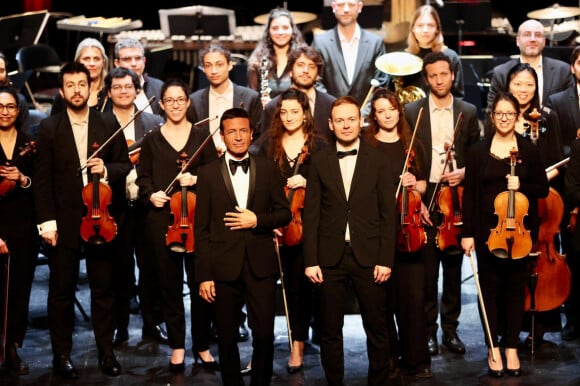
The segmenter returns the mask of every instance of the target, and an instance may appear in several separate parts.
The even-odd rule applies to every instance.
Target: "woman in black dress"
[[[148,209],[145,220],[145,235],[156,260],[160,284],[169,341],[169,346],[173,349],[169,367],[174,372],[184,371],[185,347],[185,331],[186,327],[183,294],[184,266],[187,273],[187,283],[190,289],[191,307],[191,328],[195,363],[200,360],[203,368],[215,370],[220,369],[209,351],[210,305],[197,296],[198,291],[194,281],[193,266],[193,253],[181,253],[172,251],[166,244],[167,228],[175,222],[171,220],[170,200],[173,194],[180,191],[182,186],[187,186],[189,191],[193,191],[197,180],[196,171],[197,165],[218,157],[212,140],[188,170],[181,172],[181,157],[184,152],[188,161],[198,149],[204,140],[201,131],[187,120],[186,113],[190,103],[187,87],[182,80],[170,79],[165,82],[161,90],[160,106],[166,117],[166,121],[159,129],[144,137],[137,171],[138,175],[136,182],[139,187],[139,196]],[[177,181],[166,195],[165,191],[177,175]]]
[[[515,125],[520,112],[520,104],[512,94],[500,93],[495,98],[491,106],[490,118],[495,130],[484,140],[473,145],[466,160],[465,181],[463,196],[463,232],[461,245],[466,255],[470,256],[473,251],[477,251],[477,262],[483,300],[491,335],[486,341],[489,348],[488,357],[489,374],[498,378],[504,374],[504,367],[498,343],[498,336],[502,334],[502,342],[505,348],[506,372],[513,377],[521,374],[518,352],[519,336],[524,316],[525,286],[528,275],[527,266],[529,257],[515,259],[498,257],[492,253],[486,244],[490,235],[490,230],[497,227],[499,214],[495,216],[494,200],[498,194],[507,190],[518,191],[524,195],[529,203],[525,226],[531,233],[532,242],[537,239],[539,223],[537,208],[537,200],[548,195],[548,183],[543,163],[538,161],[541,157],[539,149],[516,132]],[[515,175],[511,177],[510,152],[516,149],[518,159],[515,166]],[[500,321],[504,323],[504,327],[500,331]]]

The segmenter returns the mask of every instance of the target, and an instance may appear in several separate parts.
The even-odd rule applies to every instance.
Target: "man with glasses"
[[[497,92],[507,89],[508,81],[507,77],[510,70],[513,66],[519,63],[529,63],[534,69],[538,77],[538,88],[541,105],[545,103],[550,95],[563,90],[572,85],[573,79],[570,73],[569,65],[560,60],[544,57],[542,54],[545,44],[544,27],[538,20],[528,20],[519,25],[516,43],[520,51],[520,57],[516,59],[512,59],[494,68],[491,80],[491,86],[487,98],[488,110]]]
[[[308,96],[315,126],[319,134],[324,137],[329,141],[333,141],[334,137],[328,126],[328,120],[332,103],[336,98],[331,95],[317,89],[316,85],[319,75],[322,74],[324,67],[324,61],[319,52],[310,47],[306,46],[294,50],[289,53],[287,66],[290,70],[289,74],[292,81],[291,87],[292,87],[304,92]],[[264,113],[262,123],[262,132],[267,132],[270,128],[271,123],[279,99],[279,95],[267,103],[264,109]]]
[[[429,86],[429,92],[427,97],[405,105],[405,116],[413,128],[418,120],[419,111],[423,108],[423,116],[416,130],[417,138],[425,148],[425,171],[429,177],[427,190],[423,198],[424,205],[428,207],[438,185],[442,183],[451,186],[458,186],[463,182],[465,170],[464,161],[468,148],[480,138],[476,107],[469,103],[455,98],[451,92],[455,74],[449,57],[441,52],[437,53],[431,52],[423,58],[423,74]],[[452,249],[441,251],[436,245],[437,221],[430,220],[431,214],[424,210],[423,219],[431,226],[426,228],[428,243],[421,250],[425,265],[426,277],[426,309],[428,349],[431,356],[439,353],[437,334],[438,327],[437,320],[440,315],[443,343],[452,353],[465,354],[465,347],[457,333],[458,321],[461,310],[461,281],[463,254],[459,245]],[[454,166],[445,169],[446,144],[453,145]],[[440,307],[438,299],[438,284],[440,265],[443,273],[443,288]],[[458,133],[453,132],[460,113],[464,116],[463,124],[457,127]]]
[[[162,80],[149,76],[145,72],[146,59],[144,46],[137,40],[133,38],[122,38],[117,41],[114,48],[114,63],[115,67],[122,67],[130,69],[136,73],[140,78],[141,89],[135,100],[135,104],[139,110],[145,107],[145,112],[159,114],[159,101],[161,89],[163,82]],[[154,103],[149,104],[150,97],[155,97]]]

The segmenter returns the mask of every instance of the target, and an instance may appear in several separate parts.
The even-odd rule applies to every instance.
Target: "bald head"
[[[523,22],[518,29],[518,33],[516,41],[518,48],[519,46],[520,54],[523,59],[531,59],[536,58],[541,55],[545,44],[544,27],[538,20],[528,20]]]

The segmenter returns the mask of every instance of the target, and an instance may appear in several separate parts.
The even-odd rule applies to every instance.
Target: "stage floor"
[[[51,367],[52,355],[48,330],[46,328],[46,301],[48,277],[48,269],[46,265],[37,267],[30,308],[30,325],[24,346],[19,352],[21,356],[30,365],[30,375],[17,377],[2,371],[0,375],[0,385],[60,385],[67,384],[90,385],[209,385],[222,385],[219,372],[214,373],[192,366],[193,357],[189,350],[186,357],[186,372],[182,375],[176,376],[169,373],[168,364],[171,352],[168,346],[159,346],[157,350],[147,351],[156,347],[141,344],[141,321],[139,315],[131,315],[129,344],[116,351],[117,358],[122,366],[122,375],[114,378],[103,375],[97,365],[97,352],[89,322],[85,322],[78,310],[72,359],[81,377],[76,381],[67,381],[53,375]],[[545,334],[546,342],[538,347],[534,355],[522,344],[519,351],[523,375],[517,379],[506,375],[498,380],[487,375],[487,352],[477,310],[477,297],[470,264],[467,259],[464,263],[463,305],[458,333],[468,349],[464,356],[449,353],[443,345],[439,355],[432,357],[433,379],[417,380],[407,375],[393,384],[420,385],[551,385],[580,385],[580,340],[562,341],[559,333]],[[286,371],[289,349],[284,316],[278,316],[276,322],[275,359],[272,385],[324,385],[325,381],[319,358],[319,346],[308,343],[305,350],[304,372],[290,375]],[[345,339],[345,384],[349,386],[366,385],[367,360],[365,339],[359,315],[347,315],[345,319],[344,335]],[[78,297],[85,309],[89,310],[89,292],[82,266]],[[239,344],[243,364],[250,360],[251,353],[251,341]],[[211,348],[217,360],[217,347],[214,343]],[[191,339],[188,335],[187,347],[191,347]],[[522,343],[527,334],[522,332]],[[244,379],[249,385],[249,376]],[[190,303],[186,296],[185,303]]]

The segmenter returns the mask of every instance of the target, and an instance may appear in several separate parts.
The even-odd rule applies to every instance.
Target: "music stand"
[[[25,46],[37,44],[46,26],[49,17],[49,13],[46,9],[42,11],[30,12],[0,17],[0,48],[9,59],[13,59],[18,49]],[[10,64],[15,65],[15,63]]]
[[[219,36],[223,36],[234,35],[236,26],[234,10],[222,8],[206,6],[191,6],[172,9],[159,9],[160,26],[162,31],[166,37],[178,35],[186,36],[188,38],[202,35]]]

